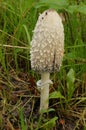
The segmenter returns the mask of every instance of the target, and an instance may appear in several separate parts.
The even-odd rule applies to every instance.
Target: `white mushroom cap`
[[[62,61],[64,50],[64,30],[61,18],[60,17],[56,11],[54,10],[49,9],[49,10],[44,11],[39,17],[34,30],[33,33],[33,37],[31,43],[31,52],[30,50],[31,56],[31,65],[32,69],[36,71],[41,73],[44,72],[48,72],[59,71]]]

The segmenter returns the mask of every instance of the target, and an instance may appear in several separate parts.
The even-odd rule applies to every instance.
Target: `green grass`
[[[13,130],[17,123],[17,128],[22,128],[22,130],[27,129],[26,127],[31,130],[36,129],[47,129],[48,124],[54,129],[59,122],[59,118],[63,118],[67,124],[66,120],[69,119],[72,124],[72,119],[75,119],[75,124],[74,129],[81,129],[86,130],[86,4],[85,0],[78,1],[76,0],[59,0],[61,1],[53,0],[24,0],[20,0],[16,1],[10,0],[1,0],[0,3],[0,114],[0,129],[2,130],[6,127]],[[42,120],[36,120],[41,118],[39,114],[35,110],[35,104],[38,104],[37,110],[39,107],[38,101],[39,97],[39,93],[36,87],[36,82],[39,78],[39,75],[31,70],[30,59],[30,42],[32,38],[34,26],[35,26],[39,13],[43,12],[44,10],[49,8],[52,8],[57,10],[59,14],[61,14],[63,18],[64,29],[65,35],[65,49],[63,63],[61,69],[59,73],[52,74],[51,77],[54,83],[50,90],[50,108],[54,108],[55,112],[53,117],[51,117],[50,111],[46,121],[44,115]],[[31,106],[30,111],[25,109],[30,107],[29,103]],[[23,107],[24,111],[21,110],[21,107]],[[27,115],[25,111],[29,111]],[[6,120],[5,124],[2,122]],[[59,117],[59,112],[61,114]]]

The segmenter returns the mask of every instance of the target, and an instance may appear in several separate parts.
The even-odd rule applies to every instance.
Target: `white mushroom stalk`
[[[50,73],[54,72],[58,72],[62,63],[63,56],[64,50],[64,30],[61,18],[55,10],[50,9],[45,11],[39,16],[39,17],[34,30],[33,33],[33,37],[31,43],[31,52],[30,50],[31,56],[31,66],[33,70],[41,74],[41,81],[40,79],[37,83],[38,88],[40,88],[40,94],[41,92],[40,101],[40,112],[43,109],[48,109],[49,99],[49,84],[52,84],[52,81],[50,79]]]
[[[43,109],[48,109],[49,99],[49,84],[50,84],[54,83],[49,79],[50,77],[50,73],[48,72],[45,72],[41,73],[41,81],[40,79],[37,83],[38,89],[39,89],[41,94],[40,95],[40,111]]]

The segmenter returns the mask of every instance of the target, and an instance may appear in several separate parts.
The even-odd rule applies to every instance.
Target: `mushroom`
[[[37,81],[37,85],[40,90],[41,95],[40,98],[40,111],[44,109],[48,110],[49,100],[49,84],[52,84],[52,81],[50,79],[50,73],[54,72],[58,72],[62,63],[63,56],[64,50],[64,30],[61,18],[60,17],[56,11],[52,9],[48,9],[41,14],[40,15],[36,24],[35,28],[33,32],[33,35],[31,43],[31,48],[30,52],[31,56],[31,68],[35,71],[41,74],[41,80]]]

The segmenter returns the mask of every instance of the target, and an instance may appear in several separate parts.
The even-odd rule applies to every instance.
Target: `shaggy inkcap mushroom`
[[[53,83],[52,82],[49,78],[50,77],[50,73],[53,72],[59,71],[62,61],[64,50],[64,31],[62,21],[60,17],[56,11],[54,10],[49,9],[49,10],[44,11],[39,17],[34,30],[33,33],[33,37],[31,43],[31,52],[30,50],[31,56],[31,66],[33,70],[40,73],[41,75],[41,81],[40,79],[37,83],[37,86],[40,87],[41,94],[40,105],[40,110],[42,109],[46,109],[48,108],[49,90],[49,84]]]
[[[39,17],[37,23],[35,27],[33,36],[31,44],[32,45],[31,52],[31,63],[32,69],[41,73],[42,72],[46,72],[46,71],[48,72],[59,71],[62,61],[64,49],[64,34],[62,22],[60,17],[57,13],[56,11],[52,10],[46,10],[48,11],[44,11]]]

